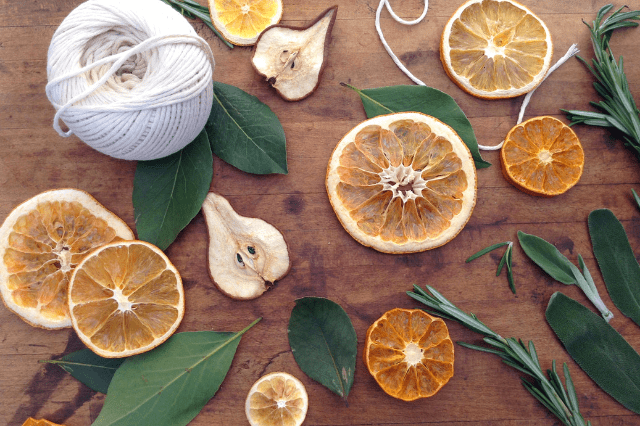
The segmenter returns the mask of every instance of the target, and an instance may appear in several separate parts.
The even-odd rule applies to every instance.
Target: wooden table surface
[[[324,185],[326,165],[336,143],[351,128],[366,118],[358,95],[338,83],[345,82],[363,89],[412,83],[387,56],[374,30],[376,0],[284,0],[283,24],[304,25],[334,3],[340,4],[326,66],[318,91],[303,102],[285,102],[251,69],[251,48],[228,49],[200,21],[192,24],[210,44],[217,62],[213,79],[238,87],[258,97],[277,114],[286,132],[289,175],[249,175],[215,158],[211,190],[225,196],[240,215],[262,218],[282,231],[289,245],[293,269],[270,291],[254,301],[234,301],[221,294],[208,277],[206,262],[207,231],[200,213],[166,251],[184,278],[187,311],[178,331],[239,331],[258,316],[264,319],[243,337],[232,365],[218,393],[190,424],[197,425],[245,425],[244,402],[251,384],[266,372],[286,371],[301,379],[310,395],[306,425],[559,425],[558,421],[523,389],[518,373],[500,362],[497,357],[455,346],[455,376],[435,397],[406,403],[387,396],[368,373],[360,357],[367,326],[392,307],[418,307],[405,293],[415,283],[432,285],[462,309],[473,312],[498,333],[535,341],[543,368],[550,368],[552,359],[570,364],[583,414],[595,426],[640,425],[640,417],[620,405],[594,384],[569,357],[543,318],[550,295],[559,290],[594,309],[575,286],[565,286],[544,275],[516,244],[512,260],[518,295],[511,294],[505,276],[494,277],[500,253],[495,252],[467,265],[464,260],[475,251],[497,242],[516,239],[517,230],[539,235],[557,246],[573,262],[582,253],[603,298],[616,316],[611,323],[636,350],[640,350],[640,329],[613,307],[593,256],[587,229],[587,215],[594,209],[609,207],[623,223],[635,251],[640,254],[640,211],[633,201],[630,188],[640,189],[640,162],[610,131],[582,126],[574,127],[585,149],[585,170],[580,182],[566,194],[550,199],[532,197],[517,190],[502,178],[497,151],[482,154],[494,166],[478,171],[478,200],[469,223],[456,238],[442,248],[411,255],[383,254],[359,245],[343,230],[329,204]],[[51,126],[54,112],[45,95],[47,50],[54,31],[80,0],[0,0],[0,221],[21,202],[45,190],[71,186],[88,192],[135,228],[131,194],[136,163],[114,159],[94,151],[77,138],[60,138]],[[105,396],[91,390],[57,367],[37,360],[55,359],[84,347],[72,329],[49,331],[33,328],[0,306],[0,425],[20,425],[29,415],[73,426],[87,426],[99,415]],[[321,295],[341,304],[352,320],[359,340],[355,379],[347,407],[335,394],[306,376],[295,363],[287,338],[287,323],[296,298]],[[445,75],[438,56],[441,29],[462,1],[433,0],[425,22],[413,27],[400,26],[383,11],[382,24],[388,43],[411,71],[429,85],[452,95],[470,119],[480,144],[498,144],[516,121],[522,99],[486,101],[465,94]],[[586,109],[590,100],[597,100],[591,75],[577,59],[570,59],[535,92],[525,118],[549,114],[566,121],[560,109]],[[581,20],[591,22],[602,3],[565,0],[543,0],[525,3],[547,23],[554,40],[554,60],[562,56],[572,43],[578,43],[582,56],[592,58],[588,29]],[[632,93],[640,100],[640,28],[615,32],[612,43],[616,55],[623,54]],[[399,16],[412,19],[422,12],[422,0],[393,1]],[[453,341],[480,342],[478,336],[454,322],[447,322]],[[632,9],[640,9],[640,0],[627,2]]]

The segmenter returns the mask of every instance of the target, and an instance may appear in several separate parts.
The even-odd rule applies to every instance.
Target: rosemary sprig
[[[223,37],[215,28],[212,23],[208,8],[199,4],[193,0],[161,0],[175,9],[186,17],[193,19],[198,18],[204,22],[229,48],[235,47]]]
[[[507,277],[510,288],[514,295],[516,292],[513,276],[512,269],[512,255],[513,241],[507,241],[505,242],[497,243],[493,245],[481,250],[474,254],[469,257],[465,262],[468,263],[496,249],[504,246],[508,246],[504,253],[498,266],[496,272],[496,276],[499,276],[506,263],[507,271]]]
[[[606,14],[614,7],[611,3],[601,8],[591,26],[585,22],[590,29],[592,42],[595,58],[592,59],[592,66],[582,58],[578,57],[587,67],[596,78],[594,85],[595,89],[604,100],[590,103],[603,112],[592,112],[576,110],[563,110],[572,124],[582,124],[605,127],[613,127],[622,133],[626,145],[635,150],[636,155],[640,156],[640,124],[639,111],[631,94],[623,66],[623,56],[617,62],[609,45],[613,30],[626,27],[637,27],[638,23],[632,21],[640,19],[640,11],[633,11],[623,12],[624,6],[605,18]]]
[[[433,288],[427,285],[427,292],[414,284],[414,291],[406,292],[409,296],[429,307],[433,311],[425,310],[430,313],[459,323],[473,331],[484,336],[483,341],[491,347],[479,346],[458,342],[462,346],[472,349],[494,354],[500,356],[504,363],[531,377],[533,382],[522,378],[523,386],[542,404],[550,411],[566,426],[590,426],[591,422],[585,421],[579,410],[577,395],[566,362],[563,366],[565,381],[565,387],[556,371],[555,359],[552,363],[552,368],[547,370],[547,377],[542,371],[533,342],[529,341],[527,346],[520,339],[510,338],[504,338],[490,329],[472,313],[468,314],[458,308]]]

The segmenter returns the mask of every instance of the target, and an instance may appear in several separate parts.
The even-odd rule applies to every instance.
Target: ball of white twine
[[[89,0],[76,8],[65,18],[53,36],[48,53],[46,94],[56,110],[53,127],[62,136],[76,135],[89,146],[112,157],[129,160],[150,160],[164,157],[180,150],[195,138],[204,127],[209,116],[213,98],[213,54],[207,42],[198,36],[187,20],[168,5],[159,0]],[[70,130],[65,133],[60,126],[61,119]]]

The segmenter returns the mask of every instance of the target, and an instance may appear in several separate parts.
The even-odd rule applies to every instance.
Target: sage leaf
[[[482,159],[475,134],[469,120],[451,96],[436,89],[426,86],[417,86],[403,85],[361,90],[343,83],[341,84],[352,89],[360,95],[367,117],[371,118],[376,116],[398,112],[412,111],[419,112],[432,116],[438,119],[453,128],[470,150],[477,169],[489,167],[491,164]]]
[[[640,356],[616,330],[594,313],[576,301],[557,291],[552,295],[545,314],[547,321],[570,355],[576,362],[594,381],[601,388],[621,404],[635,413],[640,414]]]
[[[296,361],[303,372],[346,400],[354,379],[355,366],[357,349],[357,337],[351,321],[345,311],[336,303],[328,299],[315,297],[307,297],[296,300],[296,304],[292,311],[288,327],[289,343]]]
[[[155,160],[138,162],[134,178],[134,185],[132,197],[138,239],[149,242],[164,250],[173,242],[181,230],[185,228],[200,210],[211,184],[213,173],[213,159],[206,132],[202,131],[195,140],[180,151],[167,157]]]
[[[269,107],[257,98],[233,86],[218,82],[214,82],[214,98],[211,112],[205,128],[208,135],[213,153],[221,159],[243,171],[255,174],[267,174],[274,173],[287,174],[286,143],[285,133],[279,120]]]
[[[551,244],[539,237],[518,231],[518,238],[521,246],[528,257],[554,279],[566,285],[576,284],[576,280],[573,275],[572,268],[573,264]]]
[[[42,360],[41,363],[51,363],[59,366],[71,375],[94,391],[106,394],[109,385],[113,376],[120,365],[124,362],[124,358],[102,358],[89,349],[84,349],[66,355],[57,360]]]
[[[238,333],[206,331],[177,333],[154,350],[127,358],[117,371],[110,384],[103,408],[92,426],[183,426],[189,423],[215,394],[223,381],[230,367],[242,335],[260,320],[258,319]]]
[[[617,308],[625,315],[633,320],[636,324],[640,325],[640,266],[636,260],[623,226],[611,211],[607,209],[600,209],[590,212],[588,219],[588,226],[594,253],[611,299]]]

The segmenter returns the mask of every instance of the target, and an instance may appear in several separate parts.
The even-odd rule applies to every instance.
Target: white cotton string
[[[564,56],[557,61],[548,71],[545,77],[540,84],[546,80],[552,72],[553,72],[569,59],[578,53],[579,49],[577,48],[577,44],[572,44]],[[537,88],[537,87],[527,93],[525,97],[521,106],[518,118],[516,125],[521,123],[523,119],[525,111],[533,94]],[[504,140],[498,144],[494,146],[490,146],[478,145],[479,149],[484,150],[497,150],[501,149],[504,143]]]
[[[187,20],[165,3],[157,0],[89,0],[76,8],[66,17],[52,38],[48,54],[46,94],[56,110],[53,127],[62,137],[75,134],[88,145],[105,154],[118,158],[132,160],[150,160],[164,157],[180,150],[195,138],[205,125],[210,113],[213,97],[213,55],[207,42],[197,35]],[[67,125],[69,131],[63,132],[60,121]]]
[[[380,17],[383,7],[386,7],[393,19],[404,25],[414,25],[420,23],[426,15],[428,10],[428,0],[425,0],[425,3],[423,11],[420,17],[411,21],[404,20],[397,16],[390,5],[388,0],[381,0],[376,12],[375,26],[380,39],[385,49],[392,59],[395,64],[415,83],[419,85],[425,86],[425,83],[420,80],[411,73],[401,62],[396,56],[386,41],[383,35],[380,24]]]
[[[380,16],[382,11],[385,6],[395,21],[405,25],[413,25],[417,24],[423,20],[427,13],[428,7],[428,0],[425,0],[425,5],[422,13],[420,17],[414,20],[410,21],[403,20],[395,14],[389,3],[389,0],[381,0],[376,11],[375,26],[379,37],[385,49],[399,69],[403,71],[413,82],[419,85],[425,86],[425,83],[413,75],[401,62],[394,53],[384,38],[380,24]],[[569,49],[566,54],[551,67],[547,73],[543,81],[555,70],[570,58],[579,52],[576,44],[573,44]],[[517,124],[521,123],[527,106],[535,90],[533,88],[525,97],[521,106]],[[503,146],[504,140],[496,146],[490,146],[478,145],[479,149],[484,150],[499,150]]]

